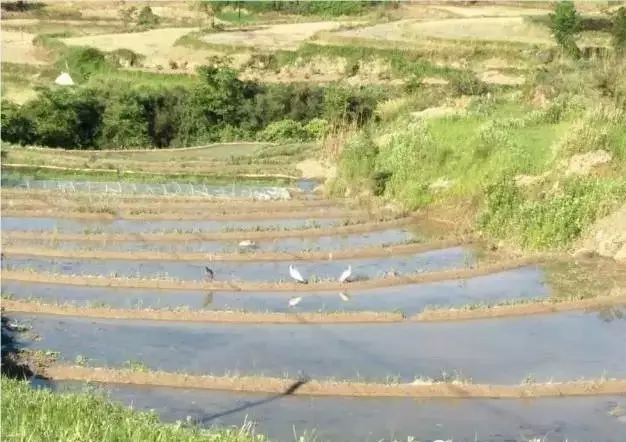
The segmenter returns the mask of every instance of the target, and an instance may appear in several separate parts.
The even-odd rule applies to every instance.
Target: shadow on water
[[[198,424],[203,425],[210,423],[210,422],[220,418],[259,406],[273,402],[287,396],[293,395],[300,387],[309,382],[310,378],[305,376],[296,381],[291,385],[282,393],[270,396],[260,400],[247,402],[241,406],[207,416],[204,417],[197,422]]]
[[[16,337],[20,331],[18,327],[2,312],[1,319],[1,375],[15,379],[21,379],[25,380],[33,377],[35,374],[27,363],[22,362],[20,359],[21,344]],[[46,379],[45,377],[38,375],[39,378]]]

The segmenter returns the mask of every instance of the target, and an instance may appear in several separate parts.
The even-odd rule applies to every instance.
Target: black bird
[[[205,266],[205,273],[204,280],[208,282],[209,282],[213,281],[214,277],[214,272],[207,266]]]

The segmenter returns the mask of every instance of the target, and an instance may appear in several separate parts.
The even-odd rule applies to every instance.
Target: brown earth
[[[310,324],[387,323],[400,322],[404,320],[402,313],[382,312],[339,312],[287,313],[265,312],[215,311],[175,311],[156,309],[116,309],[104,307],[81,307],[69,304],[56,305],[52,304],[44,304],[34,301],[22,301],[3,299],[2,304],[3,308],[11,312],[89,318],[181,322],[209,323],[248,324]]]
[[[40,218],[52,217],[62,219],[84,219],[89,220],[94,219],[113,220],[117,219],[138,220],[192,220],[215,221],[241,221],[293,219],[304,219],[311,220],[327,218],[355,218],[363,220],[368,220],[370,216],[365,210],[352,210],[340,212],[321,209],[317,211],[279,212],[273,211],[218,213],[213,212],[189,213],[172,212],[152,213],[132,213],[136,210],[124,211],[115,210],[115,214],[109,213],[113,208],[99,213],[97,208],[86,208],[94,211],[89,212],[61,210],[55,208],[45,209],[23,210],[9,206],[2,207],[3,216]]]
[[[398,255],[420,253],[464,245],[468,245],[456,239],[452,239],[423,244],[401,244],[390,246],[376,246],[338,250],[331,252],[326,251],[273,252],[222,253],[183,252],[135,251],[87,250],[66,250],[47,248],[12,246],[3,245],[3,252],[7,257],[11,255],[52,258],[103,260],[169,261],[203,261],[207,260],[236,262],[245,261],[312,261],[351,259],[394,256]]]
[[[61,209],[76,208],[80,206],[111,206],[118,210],[171,211],[188,211],[192,210],[221,211],[223,214],[225,210],[240,212],[297,211],[308,210],[314,208],[325,208],[330,209],[342,207],[346,203],[341,201],[313,200],[308,201],[304,200],[280,200],[250,201],[244,205],[239,201],[235,202],[227,200],[179,200],[167,197],[161,198],[158,203],[151,200],[131,199],[123,199],[116,195],[105,197],[91,197],[70,195],[66,193],[59,194],[41,197],[35,196],[28,198],[22,195],[17,199],[2,195],[2,205],[3,209],[7,207],[24,210],[30,210],[56,207]]]
[[[351,290],[360,290],[441,281],[465,279],[520,268],[540,262],[542,258],[538,255],[518,259],[502,260],[493,264],[482,265],[478,268],[455,269],[414,274],[382,279],[375,279],[345,283],[341,283],[337,281],[325,281],[309,284],[302,284],[287,282],[267,282],[263,283],[239,281],[215,281],[211,282],[168,279],[115,278],[99,275],[89,276],[42,273],[23,270],[2,270],[1,276],[4,280],[11,281],[91,287],[102,287],[136,289],[207,291],[248,292],[273,292],[341,291],[349,286]]]
[[[158,208],[164,206],[182,208],[189,206],[209,209],[227,207],[235,207],[242,208],[242,199],[227,199],[202,196],[156,195],[126,195],[118,194],[102,195],[77,192],[73,193],[45,190],[14,190],[2,189],[0,195],[3,201],[13,199],[17,202],[28,202],[35,203],[35,199],[39,199],[49,205],[56,205],[57,202],[77,205],[105,203],[114,204],[119,208],[152,207]],[[261,200],[246,199],[245,209],[264,210],[273,210],[277,209],[288,210],[300,210],[304,208],[340,206],[344,201],[317,200]]]
[[[592,309],[601,308],[607,306],[623,305],[626,304],[626,295],[616,296],[599,296],[594,298],[579,300],[565,300],[551,299],[514,305],[507,305],[488,307],[479,307],[475,309],[467,310],[460,308],[427,310],[417,315],[415,319],[421,322],[455,321],[476,319],[499,318],[518,316],[527,316],[577,310]]]
[[[612,395],[626,394],[626,380],[612,379],[543,384],[507,385],[441,383],[411,384],[382,384],[358,382],[306,381],[291,394],[307,396],[392,397],[441,398],[514,398]],[[250,376],[229,377],[225,376],[200,376],[181,373],[172,373],[75,366],[58,364],[49,367],[44,371],[45,375],[56,381],[67,380],[109,383],[128,385],[144,385],[180,388],[272,393],[280,394],[290,389],[298,380]]]
[[[167,164],[147,164],[139,166],[134,164],[112,163],[113,168],[81,167],[73,167],[35,164],[31,163],[7,163],[3,165],[15,169],[31,169],[56,170],[91,173],[108,173],[115,177],[118,173],[122,173],[130,175],[134,174],[159,176],[165,174],[172,176],[187,176],[191,174],[211,174],[232,177],[233,181],[239,178],[252,178],[285,179],[296,180],[301,177],[296,174],[290,174],[280,173],[280,170],[288,169],[288,167],[272,167],[272,165],[264,165],[262,174],[259,171],[260,167],[253,165],[217,164],[209,166],[205,165],[198,167],[189,166],[183,167]]]
[[[105,241],[116,242],[168,242],[191,241],[224,241],[245,239],[250,240],[269,240],[277,238],[296,238],[330,236],[339,236],[353,234],[362,234],[407,226],[417,222],[415,217],[406,217],[395,220],[357,224],[345,226],[303,229],[254,231],[250,230],[243,230],[220,232],[192,233],[143,233],[131,234],[125,233],[103,234],[59,233],[49,232],[17,231],[3,232],[3,241],[6,239],[15,240],[19,239],[30,240],[34,239],[45,240],[99,242]]]

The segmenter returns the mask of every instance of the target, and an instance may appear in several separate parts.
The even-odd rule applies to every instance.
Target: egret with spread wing
[[[349,282],[349,278],[351,277],[352,273],[352,268],[350,264],[347,269],[343,272],[339,279],[340,282]]]
[[[298,270],[294,266],[290,264],[289,269],[290,276],[295,280],[300,283],[306,284],[307,283]]]

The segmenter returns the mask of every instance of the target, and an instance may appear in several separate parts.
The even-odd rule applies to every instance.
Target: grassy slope
[[[109,403],[104,397],[87,393],[54,393],[48,390],[36,390],[30,387],[28,383],[2,377],[1,383],[2,395],[2,440],[38,442],[47,442],[58,441],[70,442],[85,441],[134,441],[193,442],[198,441],[235,442],[264,441],[268,439],[260,435],[254,435],[247,431],[230,429],[213,431],[185,428],[178,426],[161,424],[156,415],[133,411],[121,405]]]
[[[525,103],[523,96],[515,94],[498,94],[494,98],[474,97],[466,114],[421,121],[405,112],[388,123],[357,134],[348,142],[339,159],[338,178],[330,187],[330,191],[341,194],[348,188],[369,185],[371,191],[400,202],[410,209],[462,202],[478,210],[477,226],[495,237],[507,239],[519,246],[532,249],[564,248],[568,246],[597,218],[605,215],[626,201],[626,120],[624,112],[610,102],[593,96],[565,94],[553,101],[547,109],[532,108]],[[565,176],[563,163],[574,155],[592,152],[602,148],[613,155],[611,165],[601,168],[601,172],[581,177]],[[545,178],[536,185],[524,187],[515,185],[513,178],[519,175],[539,176],[544,174]],[[438,191],[428,187],[441,178],[449,181],[452,187]]]

